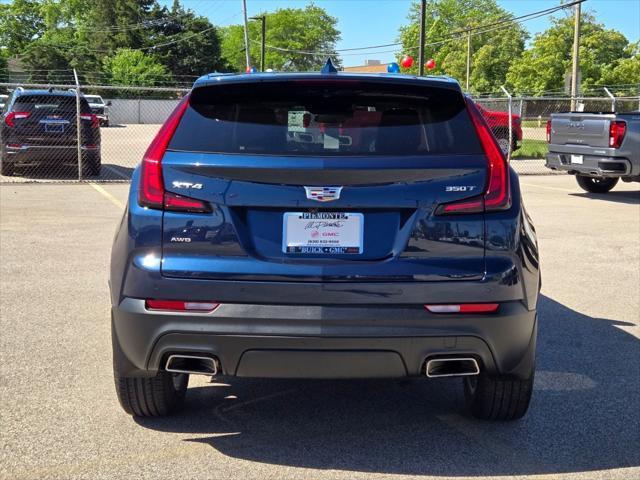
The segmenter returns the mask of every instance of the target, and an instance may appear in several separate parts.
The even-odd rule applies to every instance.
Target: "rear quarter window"
[[[236,154],[322,156],[351,155],[394,155],[481,154],[482,150],[467,112],[462,94],[458,91],[441,88],[406,85],[344,81],[302,81],[217,85],[195,89],[190,96],[190,104],[169,145],[170,150]]]

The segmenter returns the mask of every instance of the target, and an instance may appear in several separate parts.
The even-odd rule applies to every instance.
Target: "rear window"
[[[16,100],[13,107],[13,111],[48,112],[76,112],[76,99],[74,96],[60,95],[21,95]],[[80,99],[81,107],[81,112],[88,113],[90,109],[86,100],[83,98]]]
[[[188,108],[169,145],[171,150],[249,154],[282,155],[389,155],[478,154],[482,151],[460,92],[438,88],[377,84],[346,80],[330,82],[304,81],[220,85],[198,88],[192,92]]]

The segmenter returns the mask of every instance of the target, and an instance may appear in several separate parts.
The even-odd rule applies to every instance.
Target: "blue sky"
[[[351,48],[396,42],[399,27],[405,23],[411,0],[315,0],[315,4],[324,8],[339,21],[338,27],[342,34],[342,39],[338,44],[338,48]],[[594,13],[597,19],[607,27],[621,31],[631,42],[640,40],[640,0],[587,0],[582,5],[582,9]],[[214,24],[221,25],[242,23],[242,0],[181,0],[185,6],[209,17]],[[517,16],[559,5],[560,0],[497,0],[500,5]],[[293,7],[302,7],[310,2],[306,0],[246,0],[249,17],[263,11],[272,11],[278,8]],[[394,59],[394,53],[390,52],[377,54],[372,52],[367,54],[349,55],[342,55],[344,66],[361,65],[367,59],[378,59],[386,63]],[[522,23],[532,35],[545,29],[548,24],[547,16]],[[390,50],[386,48],[380,50]]]

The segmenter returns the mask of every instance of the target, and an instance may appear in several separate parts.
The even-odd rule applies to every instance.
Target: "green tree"
[[[149,14],[156,0],[92,0],[90,5],[78,23],[78,31],[83,40],[91,44],[93,49],[104,54],[112,54],[119,48],[138,48],[146,46],[148,37],[146,29],[149,24]]]
[[[0,82],[6,82],[8,78],[8,74],[7,55],[6,49],[0,49]]]
[[[465,30],[484,26],[512,17],[507,11],[497,5],[496,0],[429,0],[426,7],[425,24],[425,60],[432,58],[436,61],[436,68],[428,73],[449,75],[457,79],[464,85],[466,80],[467,37]],[[471,36],[471,61],[470,90],[474,92],[496,92],[504,83],[510,63],[521,55],[528,34],[516,23],[507,23],[494,30],[478,28]],[[398,62],[405,53],[417,59],[419,40],[420,10],[419,2],[413,1],[408,16],[408,25],[401,27],[399,39],[402,44],[402,51],[398,56]],[[418,65],[415,61],[412,67],[402,71],[414,74],[418,72]]]
[[[112,83],[117,85],[138,86],[153,86],[165,83],[168,79],[168,73],[165,67],[153,56],[138,50],[124,49],[119,49],[116,54],[111,57],[107,57],[104,61],[104,67]]]
[[[156,5],[150,14],[150,37],[155,45],[166,45],[153,50],[156,57],[178,80],[187,80],[184,76],[199,76],[214,71],[226,70],[227,66],[221,59],[220,35],[217,28],[205,17],[199,16],[189,9],[184,9],[178,1],[174,0],[171,10]]]
[[[609,65],[610,68],[603,72],[599,82],[599,86],[608,86],[615,95],[636,95],[640,94],[640,41],[634,44],[630,44],[627,48],[625,53],[629,55],[627,58],[619,58]]]
[[[0,4],[0,46],[6,47],[10,53],[16,53],[22,51],[33,39],[41,36],[44,32],[46,27],[42,7],[42,2],[35,0],[13,0],[13,2],[6,4]]]
[[[327,57],[331,56],[335,62],[339,64],[335,48],[336,43],[340,38],[340,33],[337,28],[337,19],[331,16],[322,8],[312,4],[302,8],[291,8],[279,9],[271,13],[263,13],[266,17],[266,44],[272,48],[267,48],[265,58],[266,68],[302,71],[319,70],[326,61]],[[235,25],[223,29],[222,54],[233,70],[244,71],[246,67],[243,26]],[[251,65],[260,66],[260,52],[261,30],[259,21],[249,21],[249,29]],[[278,49],[319,52],[316,56]]]
[[[507,74],[507,81],[517,93],[541,94],[548,92],[562,92],[565,84],[565,76],[571,71],[574,22],[572,17],[551,18],[551,27],[534,37],[532,47],[512,63]],[[580,54],[581,88],[587,90],[601,85],[603,79],[623,60],[631,56],[628,40],[621,33],[611,29],[605,29],[603,25],[596,22],[591,14],[583,13],[581,21]],[[634,78],[621,78],[627,83],[639,81],[637,76]],[[624,72],[626,67],[622,66],[620,73]]]

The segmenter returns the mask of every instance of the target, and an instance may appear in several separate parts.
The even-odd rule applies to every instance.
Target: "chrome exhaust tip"
[[[477,360],[471,357],[456,357],[452,358],[438,358],[427,360],[425,368],[426,377],[433,378],[459,376],[466,376],[477,375],[481,372]]]
[[[177,354],[169,356],[165,365],[165,371],[173,373],[194,374],[198,375],[215,376],[218,371],[218,360],[211,357]]]

